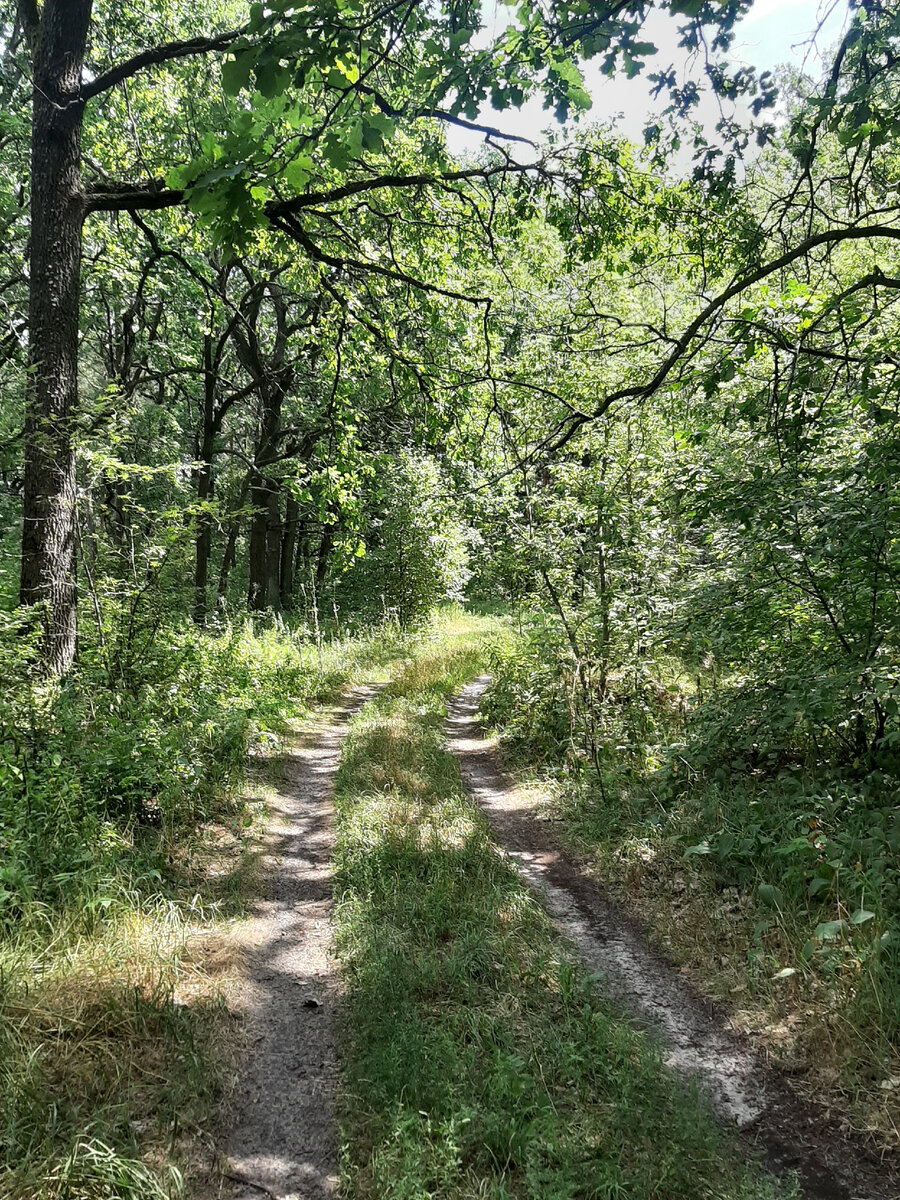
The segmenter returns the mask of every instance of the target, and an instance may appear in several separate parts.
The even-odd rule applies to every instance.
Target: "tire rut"
[[[536,819],[536,803],[502,770],[495,748],[484,738],[475,717],[490,677],[484,676],[467,685],[448,707],[447,732],[449,749],[458,757],[467,789],[485,813],[499,843],[532,888],[540,894],[553,921],[592,971],[601,976],[603,990],[661,1042],[664,1060],[674,1069],[699,1081],[723,1123],[737,1127],[742,1138],[775,1173],[796,1171],[806,1200],[898,1200],[900,1180],[895,1164],[883,1163],[820,1112],[798,1098],[784,1078],[759,1062],[749,1044],[728,1026],[712,1005],[687,987],[670,963],[648,946],[640,927],[617,907],[556,838],[546,823]]]
[[[262,1194],[281,1200],[325,1200],[337,1194],[338,1152],[335,1129],[335,1096],[338,1078],[334,1038],[335,1018],[340,992],[337,966],[332,956],[331,852],[334,838],[334,781],[349,720],[380,688],[371,686],[356,689],[351,700],[305,728],[285,753],[285,775],[271,802],[271,821],[264,864],[262,892],[253,907],[253,917],[237,936],[245,949],[247,1050],[226,1152],[225,1187],[220,1194],[230,1200],[257,1200]]]

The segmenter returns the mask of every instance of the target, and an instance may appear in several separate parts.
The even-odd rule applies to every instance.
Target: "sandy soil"
[[[612,903],[571,852],[559,843],[547,822],[538,820],[539,802],[534,794],[518,787],[501,768],[496,750],[483,736],[476,720],[478,705],[490,678],[485,676],[466,686],[449,708],[447,731],[450,749],[459,757],[468,789],[485,812],[500,843],[531,886],[542,895],[549,914],[591,970],[601,976],[600,986],[658,1038],[670,1066],[699,1080],[723,1122],[736,1126],[749,1146],[776,1171],[796,1170],[807,1200],[896,1200],[900,1195],[900,1170],[897,1163],[878,1162],[863,1146],[794,1094],[787,1080],[756,1060],[752,1049],[708,1003],[687,987],[673,966],[651,949],[637,924]]]
[[[286,751],[284,777],[272,800],[272,818],[262,874],[263,890],[253,908],[253,918],[235,934],[244,947],[246,983],[239,1006],[247,1025],[247,1053],[227,1150],[223,1196],[231,1200],[259,1200],[260,1195],[285,1200],[323,1200],[337,1193],[337,1150],[334,1121],[336,1077],[334,1022],[340,984],[332,954],[330,857],[334,827],[333,788],[342,743],[349,719],[378,689],[358,688],[345,706],[324,712],[314,724],[307,725]]]

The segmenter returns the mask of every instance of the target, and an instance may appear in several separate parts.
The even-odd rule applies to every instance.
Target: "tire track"
[[[580,868],[571,853],[559,844],[545,822],[536,820],[536,804],[501,768],[496,751],[484,737],[474,717],[490,677],[483,676],[466,686],[448,707],[448,748],[458,757],[469,792],[487,816],[498,841],[531,887],[540,894],[557,928],[573,944],[589,969],[602,977],[602,989],[659,1039],[665,1061],[675,1070],[699,1080],[722,1122],[733,1126],[775,1172],[797,1171],[806,1200],[898,1200],[900,1185],[896,1167],[879,1163],[863,1146],[796,1097],[785,1080],[758,1062],[750,1046],[732,1030],[710,1005],[684,984],[670,964],[648,947],[639,927],[610,901],[597,883]]]
[[[227,1149],[226,1187],[221,1194],[232,1200],[257,1200],[261,1194],[281,1200],[325,1200],[336,1195],[338,1159],[335,1126],[335,1096],[338,1078],[334,1038],[335,1018],[340,992],[337,964],[332,956],[331,852],[334,838],[334,782],[349,721],[380,688],[356,688],[353,699],[305,728],[285,754],[285,775],[272,801],[272,819],[264,862],[263,893],[255,903],[253,919],[239,931],[239,939],[246,949],[245,972],[248,984],[244,1007],[248,1047]]]

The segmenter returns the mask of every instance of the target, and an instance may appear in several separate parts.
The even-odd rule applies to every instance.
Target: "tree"
[[[85,83],[83,71],[93,0],[48,0],[39,8],[36,0],[20,0],[19,19],[31,50],[32,96],[29,294],[29,377],[26,424],[20,600],[22,604],[44,607],[43,665],[53,673],[65,673],[74,658],[76,630],[75,555],[75,477],[74,424],[78,408],[78,344],[82,235],[87,206],[82,186],[82,132],[85,103],[148,64],[212,50],[230,43],[234,35],[160,47],[121,64],[113,73]]]
[[[654,48],[637,40],[645,7],[630,0],[614,2],[600,13],[583,1],[544,6],[528,0],[518,10],[519,28],[486,50],[471,47],[480,22],[478,7],[469,3],[368,5],[362,0],[253,4],[248,26],[148,47],[83,75],[94,7],[92,0],[18,0],[18,19],[30,47],[33,84],[31,150],[30,337],[20,602],[44,607],[44,668],[64,673],[75,654],[74,511],[75,506],[73,424],[78,404],[78,325],[82,224],[90,212],[152,209],[188,203],[236,245],[261,223],[281,230],[321,266],[390,278],[402,287],[438,287],[399,265],[360,254],[340,219],[328,240],[337,251],[316,241],[304,219],[324,210],[333,222],[347,198],[429,187],[464,191],[471,182],[541,169],[541,164],[516,164],[506,157],[499,166],[449,170],[438,152],[426,168],[411,172],[371,169],[396,130],[426,119],[468,124],[488,95],[500,106],[519,103],[538,86],[561,115],[589,103],[574,59],[600,53],[611,71],[621,59],[630,71]],[[172,179],[179,185],[166,190],[153,178],[136,187],[101,179],[86,194],[82,185],[82,132],[86,105],[145,70],[229,48],[235,51],[225,68],[228,88],[236,93],[254,76],[255,108],[242,112],[232,134],[206,142],[204,152]],[[748,0],[719,3],[671,0],[670,11],[690,15],[687,35],[700,43],[702,22],[712,20],[720,26],[716,47],[727,47],[728,31]],[[277,152],[266,132],[273,119],[296,132]]]

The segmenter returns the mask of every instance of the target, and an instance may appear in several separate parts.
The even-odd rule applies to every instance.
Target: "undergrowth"
[[[283,626],[256,627],[246,622],[207,635],[183,626],[159,633],[149,654],[124,675],[88,648],[66,685],[40,687],[29,681],[26,649],[11,636],[0,639],[0,664],[6,683],[0,707],[0,1199],[17,1200],[158,1200],[183,1193],[183,1178],[202,1177],[214,1157],[210,1130],[227,1105],[236,1037],[224,998],[232,961],[222,931],[225,919],[240,912],[256,866],[247,831],[281,728],[358,676],[369,676],[408,643],[393,627],[317,647]],[[255,767],[246,787],[248,752]]]
[[[544,629],[494,652],[490,664],[495,678],[484,705],[486,716],[502,733],[512,762],[548,783],[554,809],[577,844],[593,858],[607,886],[616,888],[649,923],[676,957],[691,966],[700,985],[729,1005],[740,1025],[759,1035],[811,1093],[889,1144],[900,1138],[900,836],[895,784],[883,768],[843,767],[803,740],[798,721],[776,721],[780,708],[766,709],[756,687],[723,686],[701,697],[680,662],[655,659],[612,674],[606,700],[582,695],[558,641]]]
[[[442,730],[447,697],[480,669],[484,656],[474,639],[434,647],[404,667],[387,690],[355,719],[347,741],[338,782],[337,938],[346,984],[343,1176],[347,1200],[504,1198],[630,1197],[635,1200],[717,1197],[748,1200],[774,1195],[772,1187],[744,1166],[716,1127],[704,1104],[664,1071],[655,1047],[615,1014],[553,936],[547,917],[492,840],[486,822],[465,794],[456,762],[443,748]]]

